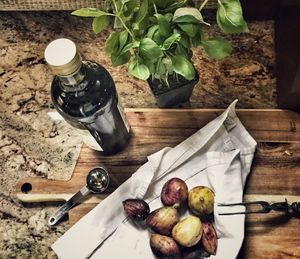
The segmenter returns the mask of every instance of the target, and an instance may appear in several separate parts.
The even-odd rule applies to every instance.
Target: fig
[[[140,199],[128,199],[124,201],[123,200],[123,205],[126,215],[136,221],[141,221],[145,220],[148,216],[150,212],[150,210],[149,206],[144,200]]]
[[[162,203],[166,206],[171,206],[178,207],[187,200],[188,194],[188,188],[186,184],[182,179],[178,178],[172,178],[165,183],[162,189],[161,195],[161,199]]]
[[[195,187],[191,190],[190,191],[188,195],[188,203],[189,207],[194,214],[201,216],[208,215],[212,213],[214,209],[214,193],[210,188],[203,186],[198,186],[196,187]]]
[[[179,243],[181,245],[185,247],[189,247],[193,246],[198,243],[201,238],[202,234],[202,226],[201,221],[198,217],[194,216],[188,216],[182,220],[177,223],[172,230],[172,235],[173,239]]]
[[[211,255],[216,255],[217,245],[218,240],[217,239],[217,235],[214,227],[212,223],[208,222],[203,222],[202,224],[202,228],[203,230],[201,242],[205,251],[209,253]]]
[[[152,234],[150,240],[150,246],[152,251],[155,255],[159,257],[174,256],[178,256],[180,253],[180,248],[178,244],[170,237],[158,234]]]
[[[157,209],[150,213],[146,221],[146,225],[152,230],[157,233],[164,235],[171,235],[171,233],[172,229],[177,222],[178,222],[180,217],[178,212],[175,208],[171,207],[162,207],[158,209]]]

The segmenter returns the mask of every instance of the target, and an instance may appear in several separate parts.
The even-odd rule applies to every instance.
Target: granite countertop
[[[53,110],[49,92],[52,76],[43,59],[43,53],[46,46],[51,40],[61,37],[66,37],[75,41],[83,57],[100,63],[110,72],[116,84],[123,106],[128,107],[140,107],[157,108],[155,100],[145,82],[134,79],[128,75],[126,66],[112,67],[109,59],[104,52],[104,40],[108,33],[97,36],[91,31],[91,20],[74,17],[64,12],[0,12],[0,107],[1,111],[0,152],[0,258],[55,258],[55,255],[49,246],[69,228],[66,222],[50,229],[47,225],[48,216],[58,207],[59,203],[22,204],[17,199],[14,192],[17,180],[26,176],[48,176],[43,159],[38,160],[26,149],[40,136],[46,139],[64,138],[66,133],[58,130],[55,125],[47,116],[47,112]],[[190,104],[194,108],[225,108],[235,97],[239,99],[238,108],[272,108],[276,107],[274,36],[273,21],[249,22],[250,34],[229,37],[233,42],[234,51],[232,56],[220,61],[214,61],[207,58],[201,49],[194,50],[194,62],[201,78],[193,93]],[[10,118],[30,126],[35,132],[37,136],[27,135],[24,140],[5,135],[5,130],[12,126]],[[212,25],[211,32],[215,31],[216,27]]]

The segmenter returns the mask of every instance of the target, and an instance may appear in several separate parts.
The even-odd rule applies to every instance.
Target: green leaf
[[[163,76],[166,72],[167,71],[166,68],[165,64],[161,61],[157,63],[156,71],[155,73],[155,77],[159,79],[160,79],[162,74]]]
[[[166,18],[169,23],[173,20],[173,14],[171,13],[168,13],[164,14],[165,19]]]
[[[147,38],[149,38],[153,39],[153,37],[155,33],[155,32],[159,30],[159,26],[158,25],[155,25],[151,26],[148,30],[147,34]]]
[[[145,80],[149,78],[150,74],[150,72],[148,68],[145,64],[140,63],[136,60],[135,60],[129,64],[128,68],[128,72],[135,77],[139,79]]]
[[[125,64],[126,63],[130,60],[131,55],[132,54],[128,51],[123,54],[113,53],[111,54],[111,58],[112,64],[114,67]]]
[[[171,31],[170,23],[169,23],[168,19],[164,16],[160,14],[155,14],[155,16],[157,19],[159,27],[159,31],[161,35],[166,36],[166,37],[170,35]]]
[[[150,74],[154,74],[155,72],[155,64],[151,62],[145,62],[144,60],[144,63],[147,67],[150,73]]]
[[[176,33],[174,34],[173,34],[164,41],[162,46],[164,50],[168,50],[174,42],[176,42],[180,40],[180,34]]]
[[[178,8],[175,12],[173,17],[173,21],[177,23],[200,23],[209,25],[208,23],[204,22],[203,18],[200,12],[197,8],[187,7],[181,7],[183,8]]]
[[[200,23],[196,18],[191,15],[185,15],[180,17],[179,17],[173,21],[175,22],[173,23],[185,23],[196,24],[200,24]]]
[[[119,49],[119,38],[120,32],[112,32],[106,41],[105,48],[105,50],[107,54],[117,53]]]
[[[122,49],[120,54],[122,54],[128,51],[133,48],[139,47],[140,42],[136,41],[135,42],[127,43],[129,44],[125,45],[123,49]]]
[[[168,6],[174,2],[174,0],[153,0],[154,3],[160,8],[164,9]]]
[[[128,37],[128,32],[125,30],[121,32],[119,36],[119,47],[118,51],[121,51],[126,44]]]
[[[114,23],[113,28],[116,29],[122,28],[123,25],[122,24],[119,18],[117,17],[114,18]]]
[[[178,32],[181,36],[180,41],[179,41],[184,47],[188,49],[189,47],[190,49],[190,46],[189,37],[182,33],[180,32],[182,31],[178,31]]]
[[[129,0],[131,1],[127,1],[124,5],[123,9],[123,13],[126,18],[131,18],[135,13],[134,11],[136,7],[136,1],[134,0]]]
[[[153,36],[153,41],[159,45],[161,45],[163,42],[165,38],[166,37],[164,37],[160,34],[159,30],[155,32]]]
[[[209,57],[216,59],[221,59],[227,56],[232,52],[232,48],[230,42],[229,42],[223,38],[219,37],[214,37],[216,38],[211,38],[206,40],[202,40],[201,42],[205,51]]]
[[[184,56],[182,57],[188,58],[188,51],[185,47],[180,44],[178,44],[175,50],[175,55],[180,56]]]
[[[73,15],[84,17],[98,17],[106,15],[108,15],[108,13],[100,10],[96,8],[82,8],[77,10],[76,10],[71,13]]]
[[[198,24],[191,24],[185,23],[187,24],[181,23],[179,24],[178,25],[182,31],[184,31],[188,36],[193,37],[198,33],[200,32],[200,25]]]
[[[141,4],[139,8],[139,10],[137,14],[136,21],[137,24],[141,22],[147,15],[148,11],[148,4],[149,6],[148,0],[141,0]]]
[[[243,17],[242,8],[239,0],[218,0],[217,18],[217,22],[221,30],[226,33],[236,33],[249,32],[247,25]]]
[[[153,61],[162,56],[163,56],[163,53],[161,49],[152,39],[148,38],[145,38],[141,40],[139,48],[139,53],[141,57],[145,60]]]
[[[109,20],[107,16],[101,16],[97,17],[94,17],[92,25],[93,29],[93,30],[96,34],[99,33],[109,25]]]
[[[147,29],[148,28],[150,23],[149,20],[150,19],[147,15],[143,20],[138,23],[138,30],[142,31]]]
[[[177,56],[177,55],[173,57],[172,58],[172,62],[174,70],[176,73],[181,75],[187,79],[187,80],[191,80],[195,78],[195,70],[192,64],[192,63],[182,56]]]
[[[190,38],[191,45],[194,47],[196,47],[200,45],[201,41],[201,33],[197,32],[195,36]]]
[[[158,25],[155,25],[151,26],[148,30],[147,34],[147,38],[150,38],[151,39],[156,43],[160,45],[164,41],[165,37],[162,36],[159,31],[159,27]]]

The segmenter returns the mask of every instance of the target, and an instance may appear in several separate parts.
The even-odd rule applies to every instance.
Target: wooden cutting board
[[[69,213],[69,220],[72,225],[82,217],[135,172],[137,168],[147,161],[147,156],[167,146],[173,147],[185,139],[222,113],[224,110],[208,109],[126,109],[126,113],[132,129],[132,138],[128,148],[115,156],[105,157],[85,146],[82,148],[72,179],[67,182],[54,181],[41,178],[24,178],[17,183],[17,197],[24,202],[39,202],[67,200],[84,185],[87,172],[92,168],[98,166],[103,166],[108,169],[111,181],[109,188],[105,194],[99,195],[91,195],[81,204],[72,209]],[[285,197],[291,202],[300,200],[300,114],[291,111],[279,110],[238,110],[237,113],[242,122],[250,133],[258,142],[258,146],[251,172],[247,182],[245,199],[252,200],[283,201]],[[239,257],[248,258],[263,258],[300,257],[300,218],[288,218],[276,212],[265,215],[254,215],[246,217],[246,238]]]

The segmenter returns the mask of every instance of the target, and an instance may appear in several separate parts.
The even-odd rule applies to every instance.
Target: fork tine
[[[263,207],[267,205],[268,205],[270,204],[264,201],[250,201],[248,202],[232,203],[219,203],[218,206],[233,206],[244,205],[242,206],[251,205],[256,205],[254,204],[261,205]]]
[[[243,203],[219,203],[218,206],[226,207],[227,206],[232,206],[245,205],[245,203],[241,202]]]
[[[266,211],[246,211],[244,212],[238,212],[224,213],[219,213],[217,214],[222,216],[225,215],[232,215],[247,214],[266,213]]]
[[[235,212],[223,213],[219,213],[219,215],[229,215],[244,214],[263,213],[267,213],[270,211],[269,204],[268,202],[264,201],[249,201],[249,202],[231,203],[224,203],[218,204],[218,206],[223,207],[228,207],[242,205],[246,207],[246,209],[245,211]],[[260,209],[258,208],[255,210],[247,210],[247,205],[260,205]]]
[[[245,214],[249,214],[251,213],[244,211],[246,212],[239,212],[225,213],[219,213],[217,214],[222,216],[225,215],[234,215]]]

